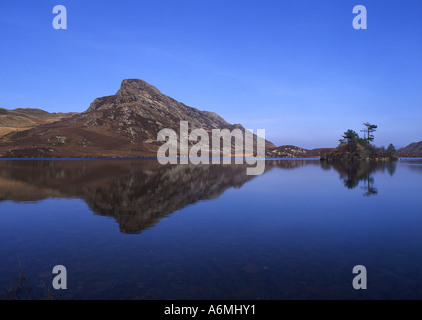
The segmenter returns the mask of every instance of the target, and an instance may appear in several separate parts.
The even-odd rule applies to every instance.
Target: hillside
[[[397,152],[398,156],[403,157],[422,157],[422,141],[418,142],[412,143],[411,144],[403,148],[400,148]]]
[[[33,108],[20,108],[11,110],[0,108],[0,137],[9,133],[17,131],[27,130],[39,125],[54,122],[62,119],[72,117],[78,113],[50,113],[39,109]]]

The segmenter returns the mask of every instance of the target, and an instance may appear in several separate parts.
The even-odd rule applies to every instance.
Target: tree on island
[[[397,155],[396,150],[393,144],[390,144],[387,149],[383,147],[377,147],[371,144],[374,140],[374,133],[379,126],[366,122],[364,123],[365,129],[360,131],[365,133],[362,139],[353,129],[347,129],[339,140],[340,144],[334,151],[321,156],[321,160],[360,160],[364,159],[371,160],[388,159],[392,160],[397,159]]]
[[[346,143],[348,144],[353,142],[357,142],[357,141],[359,138],[358,134],[353,130],[349,129],[343,134],[342,139],[339,140],[341,144]]]
[[[367,128],[362,130],[364,133],[364,138],[367,142],[367,145],[369,145],[369,143],[374,141],[374,136],[372,133],[376,131],[377,127],[377,125],[374,125],[368,122],[363,123],[363,125]]]
[[[360,138],[358,134],[354,130],[350,129],[349,129],[342,135],[342,139],[339,140],[340,144],[345,144],[349,145],[354,144],[360,144],[365,146],[366,147],[370,146],[370,142],[374,142],[374,136],[372,133],[376,131],[378,125],[374,125],[368,122],[365,123],[362,123],[365,125],[366,129],[361,130],[361,132],[364,132],[364,138]]]
[[[395,156],[397,152],[395,147],[391,142],[390,144],[387,148],[386,152],[388,156]]]
[[[352,152],[356,150],[356,146],[360,139],[358,134],[353,130],[352,129],[348,129],[342,136],[342,139],[339,140],[340,144],[346,144],[348,152]]]

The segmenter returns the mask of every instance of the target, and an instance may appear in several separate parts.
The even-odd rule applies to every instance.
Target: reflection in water
[[[255,176],[246,176],[246,165],[161,165],[154,160],[5,160],[0,162],[0,200],[27,201],[37,201],[51,197],[68,198],[80,198],[84,199],[92,211],[97,214],[114,217],[119,224],[122,233],[139,233],[155,224],[162,218],[177,210],[201,200],[214,199],[231,187],[238,188]],[[288,161],[267,161],[266,170],[276,167],[291,169],[305,164],[305,160],[290,160]]]
[[[349,162],[338,161],[340,162],[322,162],[321,164],[324,169],[334,168],[340,174],[340,178],[343,182],[345,187],[349,189],[353,189],[357,187],[361,181],[363,184],[362,188],[366,192],[362,195],[369,197],[369,196],[378,194],[378,189],[374,185],[375,181],[373,175],[377,171],[387,171],[392,177],[396,171],[397,161],[379,162],[371,161]]]
[[[0,161],[0,199],[10,199],[16,201],[31,201],[44,199],[50,197],[75,197],[84,199],[94,213],[114,217],[120,225],[121,232],[128,233],[138,233],[154,224],[163,217],[192,203],[202,200],[211,199],[216,197],[230,187],[239,187],[251,177],[244,175],[245,166],[199,166],[190,165],[162,166],[157,161],[95,160],[64,161],[31,160],[27,161]]]
[[[0,162],[0,200],[25,201],[37,201],[51,197],[62,198],[82,198],[94,213],[115,218],[123,233],[136,234],[156,224],[159,220],[175,211],[201,200],[208,200],[216,198],[230,188],[240,188],[244,183],[256,177],[246,175],[246,165],[161,165],[155,160],[5,160]],[[306,165],[320,166],[324,169],[334,168],[338,172],[346,187],[350,189],[357,187],[362,180],[366,189],[365,195],[377,194],[377,190],[374,186],[374,180],[371,174],[377,170],[386,170],[393,175],[396,163],[372,163],[364,162],[354,165],[347,163],[322,163],[318,160],[267,160],[265,166],[267,172],[273,168],[292,169]]]

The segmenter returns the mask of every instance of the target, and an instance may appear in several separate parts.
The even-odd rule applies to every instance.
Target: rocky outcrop
[[[291,145],[282,146],[266,150],[266,157],[269,158],[319,158],[324,154],[335,150],[331,148],[322,148],[314,149],[310,150]]]
[[[290,145],[285,145],[287,146],[282,146],[267,150],[266,153],[267,157],[276,158],[303,158],[308,157],[308,150],[298,147]]]

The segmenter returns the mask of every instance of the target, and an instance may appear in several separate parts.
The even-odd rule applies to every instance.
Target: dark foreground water
[[[183,165],[163,166],[152,160],[1,160],[0,168],[0,295],[3,288],[12,286],[19,278],[19,261],[31,285],[31,299],[43,299],[44,295],[41,284],[52,289],[54,265],[64,265],[67,269],[67,290],[51,290],[55,299],[393,299],[422,299],[422,160],[402,160],[392,163],[349,165],[345,164],[323,165],[317,160],[279,160],[266,162],[266,172],[259,176],[247,176],[243,165],[215,165],[205,166]],[[352,268],[360,264],[367,268],[367,290],[354,290]]]

